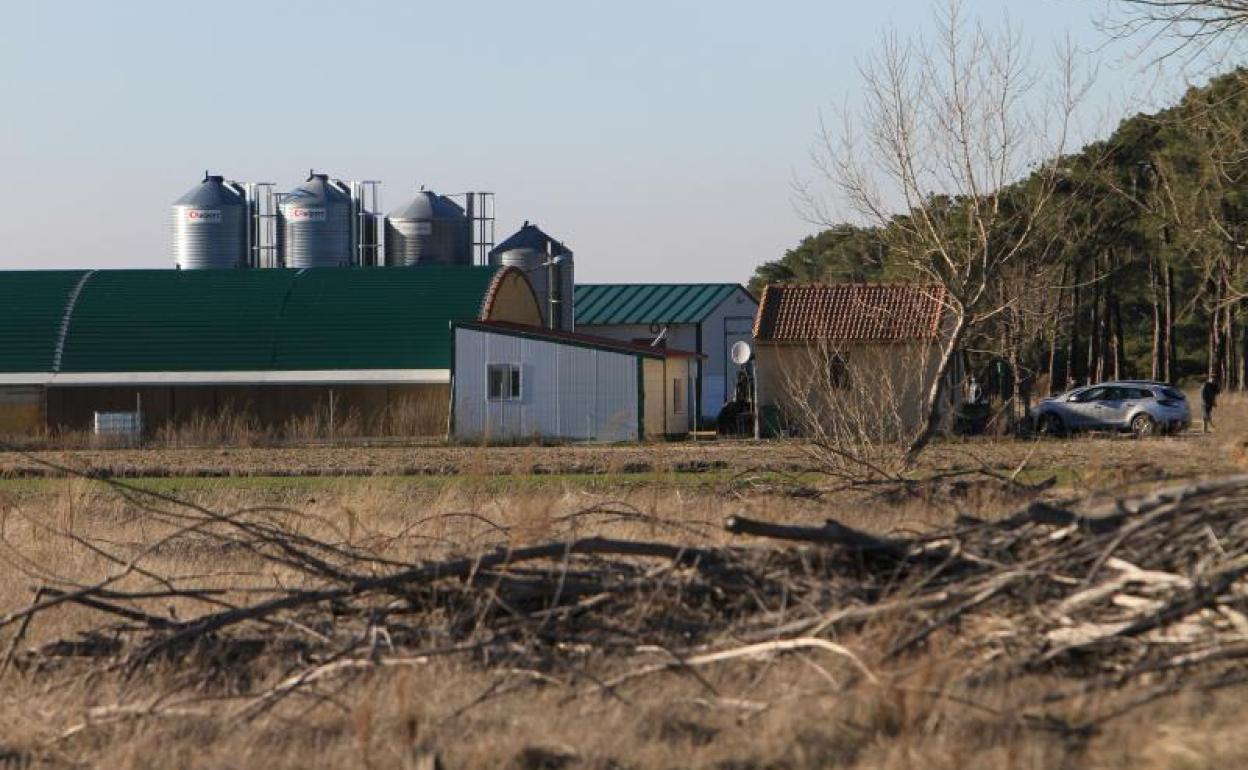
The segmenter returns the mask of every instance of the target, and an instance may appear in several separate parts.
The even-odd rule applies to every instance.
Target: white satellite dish
[[[752,356],[752,350],[750,344],[744,341],[736,341],[731,349],[731,360],[738,365],[743,365],[749,362]]]

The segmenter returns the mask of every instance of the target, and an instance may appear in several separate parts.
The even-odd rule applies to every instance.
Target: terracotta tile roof
[[[934,338],[938,332],[946,295],[943,287],[935,285],[875,284],[775,284],[765,287],[755,319],[754,338],[760,341],[787,342],[826,340],[852,342],[888,342]]]

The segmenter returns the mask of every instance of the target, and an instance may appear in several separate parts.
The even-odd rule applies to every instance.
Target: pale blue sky
[[[499,240],[528,218],[567,242],[577,253],[578,279],[586,281],[746,280],[757,263],[778,257],[815,229],[794,213],[790,180],[811,170],[808,154],[820,110],[852,102],[858,85],[856,66],[891,22],[907,32],[931,26],[927,0],[717,2],[542,2],[259,2],[0,0],[0,164],[0,268],[169,267],[168,205],[210,169],[236,179],[277,181],[283,190],[301,181],[309,166],[345,178],[382,179],[385,208],[400,204],[418,182],[442,192],[489,188],[498,194]],[[1007,12],[1042,57],[1066,34],[1087,47],[1103,42],[1092,22],[1100,0],[966,0],[966,11],[996,22]],[[1092,97],[1115,120],[1142,80],[1112,47]],[[1165,97],[1153,85],[1143,98]]]

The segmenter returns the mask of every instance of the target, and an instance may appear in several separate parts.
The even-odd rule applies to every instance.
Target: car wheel
[[[1135,436],[1139,438],[1149,437],[1155,434],[1157,427],[1155,420],[1149,414],[1140,414],[1132,419],[1130,427]]]
[[[1055,414],[1047,413],[1040,416],[1038,427],[1041,434],[1047,436],[1062,436],[1065,432],[1065,426],[1061,418]]]

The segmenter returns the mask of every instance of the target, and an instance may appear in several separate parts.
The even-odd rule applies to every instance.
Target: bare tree
[[[1142,37],[1146,46],[1162,45],[1160,59],[1179,53],[1193,59],[1219,52],[1238,43],[1241,36],[1248,28],[1248,0],[1111,0],[1110,5],[1118,10],[1103,21],[1106,29],[1116,37]]]
[[[926,376],[933,368],[932,353],[934,346],[925,341],[893,346],[847,344],[822,338],[804,346],[793,346],[775,357],[785,421],[807,439],[805,446],[813,461],[831,477],[846,485],[901,479],[906,461],[899,446],[912,435],[908,432],[922,401]]]
[[[862,108],[845,116],[844,131],[822,130],[814,154],[817,168],[833,189],[835,204],[829,205],[813,194],[802,198],[812,217],[828,225],[838,204],[886,231],[891,251],[915,279],[945,287],[950,328],[940,347],[938,365],[926,388],[921,424],[908,442],[907,459],[911,463],[938,432],[944,384],[969,330],[1004,311],[1012,300],[995,290],[1005,270],[1045,235],[1044,221],[1051,208],[1072,116],[1087,87],[1077,76],[1073,52],[1062,53],[1055,68],[1044,73],[1029,63],[1019,33],[1007,27],[996,30],[964,20],[958,1],[953,0],[936,13],[939,33],[935,40],[902,41],[893,33],[884,38],[878,52],[860,67],[865,85]]]

